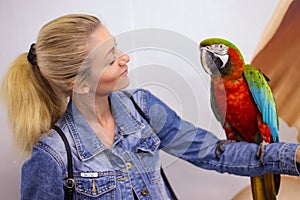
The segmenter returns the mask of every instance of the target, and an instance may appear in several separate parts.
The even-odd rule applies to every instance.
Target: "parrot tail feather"
[[[276,200],[276,196],[278,193],[280,185],[280,175],[278,174],[268,173],[261,176],[251,177],[251,186],[253,198],[255,200]]]
[[[278,195],[279,190],[280,186],[281,176],[280,174],[273,174],[274,178],[275,185],[276,195]]]

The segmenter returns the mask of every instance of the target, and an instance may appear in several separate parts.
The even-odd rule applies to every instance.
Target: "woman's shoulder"
[[[58,170],[63,174],[67,173],[66,172],[66,166],[64,160],[54,147],[51,146],[50,147],[48,143],[42,141],[41,139],[37,144],[33,146],[31,155],[24,163],[22,167],[22,170],[29,171],[27,172],[31,171],[30,173],[34,173],[33,171],[35,171],[40,168],[42,168],[46,170],[54,169]]]
[[[50,129],[47,134],[44,135],[40,140],[33,148],[31,159],[50,160],[54,160],[60,167],[64,169],[66,165],[66,159],[67,161],[66,154],[66,150],[63,141],[59,135],[54,129]]]

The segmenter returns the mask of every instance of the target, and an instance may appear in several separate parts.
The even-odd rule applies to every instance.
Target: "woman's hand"
[[[298,147],[296,151],[296,161],[299,165],[300,163],[300,147]]]

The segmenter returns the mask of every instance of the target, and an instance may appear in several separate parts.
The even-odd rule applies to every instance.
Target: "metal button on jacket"
[[[127,161],[126,166],[128,170],[131,169],[132,165],[129,161],[128,163]]]
[[[148,189],[143,189],[141,192],[142,195],[145,196],[149,193]]]

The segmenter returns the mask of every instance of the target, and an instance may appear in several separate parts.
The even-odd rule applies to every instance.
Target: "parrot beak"
[[[210,46],[200,46],[200,57],[201,63],[204,69],[208,74],[212,75],[220,72],[222,68],[224,68],[227,62],[229,57],[227,54],[222,56],[215,53],[208,47]]]
[[[210,74],[211,75],[213,74],[211,70],[213,69],[211,68],[215,68],[216,70],[216,65],[214,63],[215,57],[214,53],[210,51],[210,50],[205,47],[200,47],[200,57],[201,63],[206,73]]]

